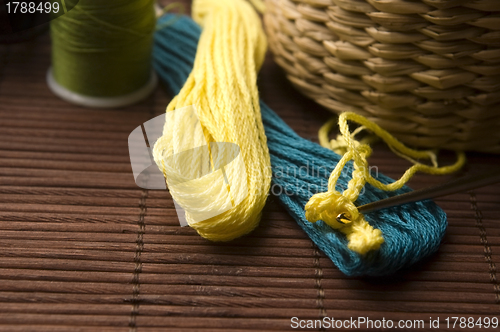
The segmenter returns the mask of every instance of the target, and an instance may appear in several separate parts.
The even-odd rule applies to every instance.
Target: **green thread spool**
[[[153,90],[157,83],[157,78],[152,69],[151,60],[153,36],[156,21],[154,0],[65,0],[67,6],[78,2],[72,10],[51,22],[52,50],[52,65],[47,74],[47,81],[50,88],[59,97],[75,104],[91,107],[120,107],[132,104],[146,98]]]

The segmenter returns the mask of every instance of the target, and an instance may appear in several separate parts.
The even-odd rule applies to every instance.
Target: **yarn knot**
[[[353,251],[363,255],[373,250],[378,250],[385,241],[382,232],[378,229],[374,228],[363,219],[360,213],[361,218],[355,223],[353,223],[353,226],[347,229],[345,233],[348,241],[348,248]]]
[[[330,142],[330,149],[336,153],[340,155],[344,155],[348,150],[348,147],[347,142],[342,135],[338,135],[337,134],[336,139],[332,139]],[[359,144],[359,141],[355,143]]]
[[[313,195],[305,207],[306,212],[305,215],[307,220],[313,223],[319,220],[323,220],[327,224],[334,229],[338,229],[344,233],[348,241],[348,248],[353,251],[363,255],[372,250],[378,250],[384,241],[381,231],[372,227],[365,220],[351,200],[340,193],[336,191],[330,191]]]
[[[322,220],[334,229],[340,229],[358,218],[359,213],[355,205],[347,198],[337,191],[331,192],[319,193],[312,196],[305,207],[306,213],[306,218],[308,221],[313,223],[319,220]]]
[[[387,132],[374,123],[360,115],[350,112],[340,114],[338,122],[341,134],[334,140],[329,141],[328,134],[335,123],[333,119],[327,122],[319,131],[319,138],[322,145],[343,154],[329,178],[327,192],[313,195],[305,207],[305,216],[308,221],[313,223],[321,219],[331,227],[339,230],[346,235],[350,249],[360,254],[365,254],[372,250],[377,250],[384,241],[381,231],[374,228],[366,222],[354,204],[367,182],[379,189],[389,191],[400,189],[417,171],[421,171],[432,174],[446,174],[457,170],[466,162],[464,153],[458,153],[458,161],[453,165],[438,168],[435,151],[420,151],[409,149]],[[373,140],[373,136],[357,141],[354,136],[366,128],[384,140],[395,153],[414,163],[399,180],[389,184],[383,184],[371,176],[369,172],[367,159],[373,151],[367,143]],[[343,167],[353,159],[354,169],[348,187],[343,193],[339,193],[335,188]],[[356,121],[360,126],[351,133],[347,121]],[[431,160],[432,166],[421,164],[415,160],[419,158],[425,158]]]

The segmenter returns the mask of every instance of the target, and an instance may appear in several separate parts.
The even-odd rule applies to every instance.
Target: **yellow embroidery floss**
[[[338,120],[341,136],[336,140],[328,141],[328,134],[335,123],[336,119],[329,120],[319,131],[319,138],[322,145],[333,150],[341,146],[345,148],[343,156],[331,174],[328,183],[328,192],[316,194],[311,197],[305,208],[306,219],[310,222],[322,220],[333,228],[338,229],[347,236],[349,249],[359,253],[364,254],[371,250],[377,250],[384,241],[381,230],[375,229],[364,220],[363,215],[359,213],[354,203],[360,194],[366,183],[385,191],[393,191],[402,188],[416,172],[420,171],[425,173],[439,175],[452,173],[460,169],[465,163],[465,152],[457,152],[457,160],[454,165],[438,167],[436,153],[429,150],[421,151],[412,149],[407,147],[382,128],[360,115],[352,112],[345,112],[340,115]],[[361,131],[366,129],[379,137],[397,154],[415,164],[407,170],[401,178],[389,184],[382,183],[370,175],[367,158],[371,155],[372,151],[368,144],[355,140],[354,136]],[[350,160],[353,160],[354,166],[352,177],[348,184],[348,188],[342,193],[334,189],[342,170]],[[349,129],[348,120],[362,125],[352,133]],[[432,166],[420,163],[415,159],[427,159],[431,161]]]
[[[167,118],[162,137],[155,143],[153,155],[158,166],[164,172],[172,196],[185,210],[187,223],[202,236],[213,241],[228,241],[250,232],[258,225],[270,186],[270,158],[260,110],[258,91],[256,83],[257,73],[263,63],[266,50],[267,42],[259,17],[249,2],[242,0],[194,0],[192,10],[194,19],[203,29],[199,42],[193,70],[179,93],[167,107]],[[213,174],[181,182],[184,175],[180,172],[206,174],[206,167],[214,167],[213,150],[209,156],[192,148],[208,144],[209,149],[216,142],[235,143],[239,148],[246,171],[246,177],[235,173],[227,174],[227,182],[215,182]],[[224,205],[228,204],[227,193],[232,194],[235,187],[246,187],[249,194],[239,203],[220,214],[205,220],[196,220],[195,215],[208,210],[225,210]],[[183,151],[191,151],[193,157],[201,159],[200,169],[191,169],[193,165],[174,157]],[[196,119],[190,115],[169,115],[169,112],[178,112],[194,105]],[[175,181],[175,190],[170,189]]]
[[[50,88],[59,97],[75,104],[90,107],[120,107],[132,104],[141,100],[148,96],[156,86],[157,80],[151,65],[152,44],[156,21],[154,0],[135,1],[125,0],[78,0],[66,0],[62,2],[72,9],[65,14],[51,21],[52,53],[52,67],[47,74],[47,81]]]

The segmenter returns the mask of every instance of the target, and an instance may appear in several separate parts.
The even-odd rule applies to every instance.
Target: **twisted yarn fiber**
[[[162,136],[155,144],[153,154],[158,165],[165,173],[172,197],[186,210],[186,221],[202,236],[213,241],[228,241],[252,231],[258,224],[269,191],[271,176],[265,176],[266,171],[270,174],[270,158],[261,117],[256,78],[257,72],[263,62],[267,46],[267,42],[259,17],[250,4],[243,0],[194,0],[193,5],[193,17],[203,27],[192,71],[189,65],[190,74],[182,77],[183,86],[167,108],[167,113],[183,107],[194,105],[200,126],[192,118],[190,123],[178,118],[174,123],[166,122]],[[165,157],[201,145],[205,142],[232,142],[239,146],[246,170],[246,177],[235,173],[227,174],[231,188],[227,189],[220,185],[215,185],[211,176],[205,176],[183,183],[180,189],[172,190],[171,182],[183,178],[179,171],[192,166],[164,165]],[[197,222],[193,215],[204,210],[216,209],[227,203],[221,196],[234,188],[244,186],[248,187],[248,194],[245,199],[222,214]],[[172,46],[184,57],[191,59],[194,55],[192,48],[186,51],[184,46]],[[182,42],[192,46],[197,36],[191,35],[189,39]],[[178,60],[171,62],[178,66],[177,71],[183,68]],[[193,125],[203,129],[192,132]],[[166,40],[169,49],[170,40]]]
[[[327,191],[330,174],[342,157],[332,151],[300,137],[289,127],[267,106],[261,100],[260,105],[269,149],[273,173],[271,192],[277,196],[300,226],[341,271],[348,275],[357,276],[367,275],[374,276],[387,275],[412,264],[436,251],[444,234],[447,225],[445,213],[431,201],[417,202],[388,210],[384,210],[364,215],[365,220],[374,228],[382,231],[385,241],[378,250],[372,250],[363,255],[349,249],[346,236],[320,220],[314,223],[307,221],[304,212],[305,206],[314,194]],[[200,29],[190,18],[182,17],[170,26],[156,31],[153,56],[155,68],[161,78],[175,94],[179,91],[190,74],[196,52]],[[364,191],[356,201],[360,205],[410,191],[408,186],[389,193],[367,184]],[[348,162],[336,184],[336,190],[342,192],[351,179],[352,162]],[[394,181],[380,173],[376,178],[385,185]],[[158,25],[161,26],[176,16],[167,15],[160,19]],[[251,129],[241,126],[240,131]]]

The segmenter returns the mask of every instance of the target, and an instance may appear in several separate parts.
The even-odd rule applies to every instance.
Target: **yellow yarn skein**
[[[162,135],[155,144],[153,153],[156,163],[164,173],[172,196],[185,210],[187,223],[202,236],[213,241],[228,241],[250,232],[258,225],[270,187],[271,176],[270,158],[259,106],[259,97],[256,83],[258,71],[263,64],[267,43],[260,19],[250,3],[243,0],[194,0],[192,10],[194,19],[203,29],[199,42],[193,69],[182,89],[167,107],[167,118]],[[214,182],[214,173],[196,178],[193,174],[207,174],[207,167],[214,169],[213,142],[224,142],[238,144],[246,172],[246,176],[232,172],[224,173],[224,179],[230,183]],[[246,187],[249,194],[238,204],[218,215],[202,221],[196,220],[193,216],[204,211],[222,209],[228,201],[223,199],[229,194],[233,203],[234,188]],[[202,166],[198,167],[171,157],[183,151],[188,151],[201,161]],[[191,105],[196,108],[195,116],[169,113]],[[191,148],[208,144],[209,156]]]
[[[324,147],[332,149],[345,148],[345,153],[330,175],[327,192],[313,195],[305,207],[305,217],[310,223],[321,219],[333,228],[338,229],[345,234],[349,242],[348,247],[353,251],[364,254],[371,250],[377,250],[384,241],[381,231],[374,228],[366,222],[354,204],[366,182],[379,189],[386,191],[394,191],[404,186],[416,172],[420,171],[425,173],[439,175],[447,174],[457,171],[464,165],[466,160],[464,152],[457,152],[457,160],[454,165],[439,167],[435,151],[428,150],[422,151],[411,149],[407,147],[382,128],[360,115],[352,112],[344,112],[339,117],[338,122],[341,135],[335,140],[329,141],[328,134],[337,121],[335,118],[327,122],[319,131],[319,141]],[[366,129],[379,137],[398,155],[412,162],[414,165],[407,170],[400,179],[392,183],[384,184],[372,177],[370,173],[367,158],[371,155],[372,151],[368,144],[355,140],[354,136],[361,131]],[[354,168],[351,179],[348,184],[348,188],[342,193],[336,191],[335,186],[343,168],[351,159],[354,163]],[[354,121],[362,126],[351,133],[349,129],[348,121]],[[427,159],[432,162],[432,166],[422,164],[414,159]]]

